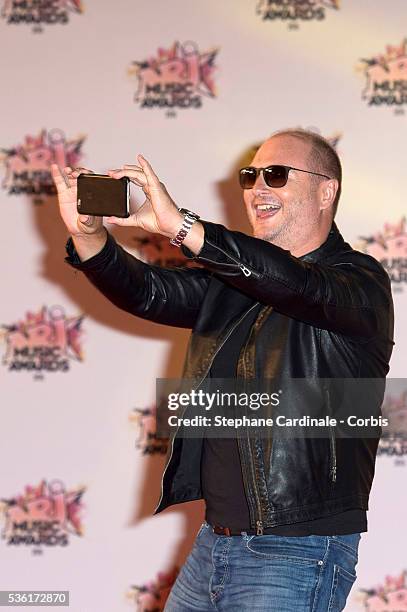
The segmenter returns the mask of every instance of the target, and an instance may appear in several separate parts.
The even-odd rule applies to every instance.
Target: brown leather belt
[[[249,535],[254,535],[256,534],[255,530],[251,529],[247,529],[237,530],[232,529],[215,524],[215,525],[210,524],[211,527],[214,533],[218,535],[227,535],[225,536],[239,535],[243,532],[247,533]]]

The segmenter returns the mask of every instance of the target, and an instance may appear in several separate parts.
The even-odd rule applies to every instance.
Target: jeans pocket
[[[356,573],[351,573],[338,565],[334,564],[333,578],[331,592],[328,609],[328,612],[341,612],[345,607],[347,598],[356,579]]]
[[[253,555],[260,558],[272,560],[280,562],[286,562],[311,566],[319,566],[321,562],[316,551],[314,553],[316,557],[309,557],[304,554],[303,545],[297,543],[295,538],[288,538],[272,535],[264,535],[260,536],[253,536],[246,541],[246,549]]]
[[[356,533],[354,534],[343,535],[335,536],[331,536],[332,542],[341,548],[346,550],[354,557],[357,562],[358,558],[358,550],[361,537],[361,533]]]

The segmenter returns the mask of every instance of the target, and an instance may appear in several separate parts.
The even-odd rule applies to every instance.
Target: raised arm
[[[63,170],[54,165],[50,168],[58,191],[58,198],[61,216],[70,235],[67,245],[67,263],[83,272],[96,287],[112,302],[120,308],[134,315],[159,323],[188,328],[193,327],[204,297],[212,273],[202,269],[166,269],[145,264],[124,250],[106,230],[103,224],[103,218],[86,215],[78,215],[76,205],[77,195],[77,177],[81,171],[91,172],[82,168],[74,170],[68,167]],[[178,216],[171,219],[174,226],[178,227]],[[154,225],[146,229],[156,230]]]
[[[322,260],[313,261],[312,255],[299,258],[292,256],[290,252],[261,239],[251,237],[240,232],[231,231],[218,224],[202,222],[203,234],[201,239],[196,231],[184,253],[194,258],[225,281],[259,301],[273,306],[276,311],[323,329],[328,329],[337,333],[368,339],[382,334],[387,337],[392,318],[392,301],[389,277],[380,264],[371,257],[355,251],[345,244],[334,224],[328,239],[332,248],[335,241],[335,248],[331,254],[329,244]]]
[[[192,328],[201,307],[211,275],[206,269],[181,268],[168,269],[146,264],[130,254],[119,245],[111,234],[107,233],[107,239],[101,251],[82,262],[71,237],[68,241],[66,262],[75,268],[81,270],[103,295],[120,308],[132,314],[155,322],[183,328]]]
[[[192,227],[183,243],[184,252],[195,259],[225,282],[237,288],[259,302],[273,306],[277,311],[315,326],[365,341],[383,333],[387,339],[392,321],[392,302],[389,278],[382,266],[371,257],[355,251],[345,244],[334,224],[330,233],[335,232],[341,244],[336,244],[333,256],[313,259],[312,254],[297,258],[288,251],[267,241],[230,230],[219,224],[198,221]],[[174,204],[148,162],[139,156],[140,166],[124,166],[123,170],[111,174],[118,177],[125,175],[134,176],[138,183],[151,190],[151,201],[156,217],[160,218],[164,212],[167,220],[171,215],[175,218]],[[331,236],[328,240],[336,239]]]

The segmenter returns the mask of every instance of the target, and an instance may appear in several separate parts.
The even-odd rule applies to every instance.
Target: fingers
[[[76,179],[77,177],[78,179],[79,174],[83,173],[88,174],[94,174],[94,172],[93,171],[83,167],[75,167],[71,172],[71,176]]]
[[[118,179],[122,177],[127,177],[134,183],[139,186],[143,187],[147,185],[147,178],[142,170],[135,169],[127,169],[127,167],[123,167],[124,169],[108,170],[108,175],[114,178]]]
[[[129,164],[125,164],[121,168],[108,171],[108,174],[114,178],[120,178],[124,176],[128,177],[141,186],[147,184],[150,186],[159,187],[160,185],[160,181],[149,163],[141,154],[136,157],[141,165]]]
[[[78,215],[78,218],[81,223],[88,226],[92,226],[95,220],[95,218],[94,216],[86,215]]]
[[[59,193],[65,189],[71,187],[66,176],[63,172],[61,168],[56,164],[51,164],[50,168],[52,177],[58,192]]]
[[[126,164],[122,167],[125,169],[133,169],[137,170],[142,171],[142,167],[138,165]]]
[[[137,158],[140,164],[147,179],[149,186],[160,187],[160,182],[152,167],[146,159],[142,155],[138,155]]]
[[[68,177],[64,171],[61,167],[59,167],[59,171],[64,181],[67,188],[69,189],[71,186],[69,182],[69,181]]]
[[[75,185],[76,179],[78,178],[79,174],[83,172],[93,174],[93,171],[87,169],[82,167],[78,167],[73,169],[68,166],[62,168],[54,163],[50,165],[51,175],[59,192],[65,188],[70,188]]]
[[[55,180],[53,181],[63,180],[61,173],[60,168],[57,164],[51,164],[50,168],[52,177]]]
[[[159,183],[159,180],[148,161],[141,155],[138,155],[137,157],[141,165],[129,164],[125,164],[120,168],[108,170],[108,174],[112,174],[116,175],[132,177],[141,179],[143,175],[147,178],[149,178],[151,183]]]
[[[131,166],[126,165],[121,168],[108,170],[107,173],[110,175],[117,175],[143,179],[142,178],[144,175],[143,169],[136,166]]]
[[[140,171],[143,171],[141,166],[133,164],[124,164],[121,168],[113,169],[109,170],[109,172],[119,172],[123,170],[124,169],[132,169]]]
[[[160,189],[163,187],[149,162],[141,155],[138,155],[137,158],[140,164],[141,165],[129,164],[122,165],[122,168],[108,170],[108,175],[114,178],[128,177],[132,182],[139,186],[143,187],[148,186],[149,188]]]
[[[136,216],[135,214],[131,214],[129,217],[125,218],[117,217],[115,216],[105,217],[106,222],[112,224],[120,226],[128,227],[129,226],[136,226],[138,225],[137,221]]]

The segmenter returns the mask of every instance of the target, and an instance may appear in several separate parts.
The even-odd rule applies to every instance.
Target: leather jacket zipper
[[[336,454],[336,440],[334,434],[333,428],[330,425],[330,436],[331,458],[331,478],[332,482],[336,482],[337,463]]]
[[[258,304],[257,302],[251,306],[238,320],[235,325],[231,328],[213,355],[211,360],[203,376],[198,384],[194,389],[198,389],[207,376],[212,365],[213,361],[218,353],[224,345],[232,333],[241,322]],[[161,495],[157,505],[154,511],[154,514],[160,505],[163,497],[163,485],[165,474],[172,457],[174,445],[174,441],[180,426],[179,424],[171,441],[171,450],[169,458],[167,462],[163,471],[161,483]]]
[[[250,438],[247,430],[247,439],[248,447],[250,454],[250,465],[253,483],[253,488],[255,496],[257,511],[257,517],[255,521],[256,529],[256,535],[263,535],[264,529],[263,524],[263,520],[261,504],[260,497],[258,489],[256,482],[256,477],[252,457],[252,452],[250,444]],[[243,477],[246,484],[246,488],[248,489],[247,480],[244,475],[244,470],[242,470]],[[243,353],[246,349],[250,339],[250,335],[246,342]]]
[[[334,430],[331,424],[329,426],[330,444],[330,454],[331,458],[330,469],[330,478],[332,483],[336,482],[337,470],[336,444],[336,439]],[[328,412],[330,415],[330,396],[329,389],[325,389],[325,393],[327,401]]]
[[[253,270],[250,269],[241,262],[236,258],[234,257],[217,245],[213,244],[210,240],[206,239],[207,244],[208,244],[222,252],[224,255],[234,262],[234,264],[229,264],[215,261],[202,257],[197,257],[198,261],[200,259],[212,263],[227,266],[227,265],[232,266],[237,265],[241,270],[246,277],[248,277],[252,275],[256,278],[260,278],[261,275]]]
[[[248,440],[248,444],[250,455],[250,463],[252,476],[254,485],[253,487],[255,495],[257,512],[258,512],[258,517],[255,521],[256,529],[256,535],[263,535],[263,530],[262,511],[261,509],[260,498],[256,484],[255,474],[254,471],[251,451],[249,435],[247,435]],[[246,490],[249,490],[249,488],[246,476],[244,470],[242,470],[242,475]]]
[[[253,488],[255,495],[257,509],[258,513],[258,517],[256,520],[256,535],[263,535],[263,528],[262,513],[259,493],[258,491],[254,469],[251,450],[250,445],[250,441],[249,434],[247,434],[248,447],[250,450],[250,463],[251,471],[253,479]]]

